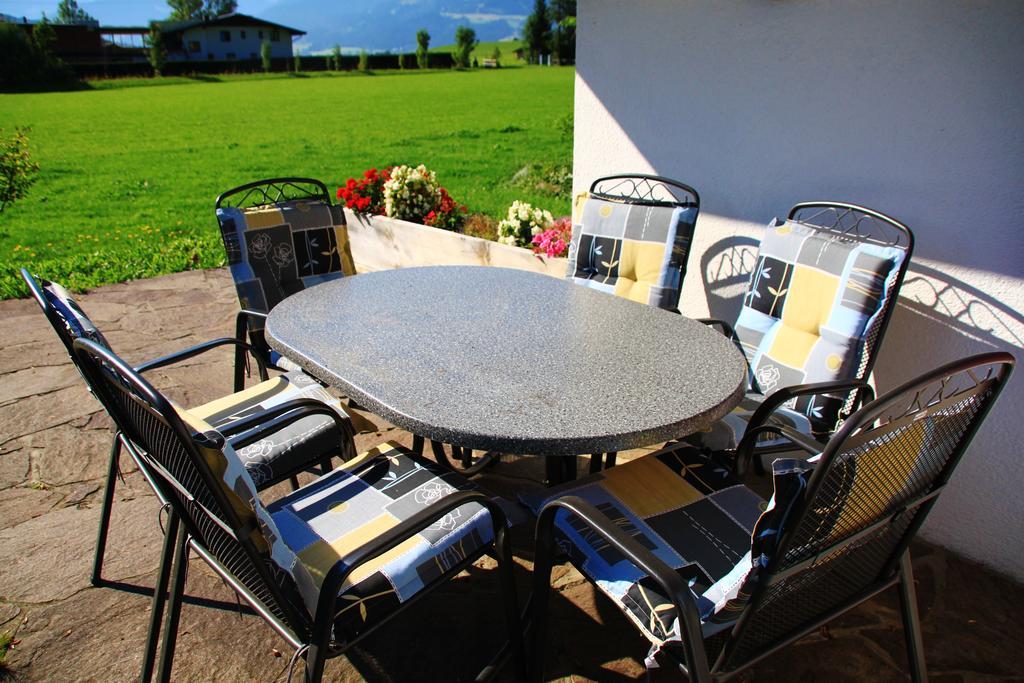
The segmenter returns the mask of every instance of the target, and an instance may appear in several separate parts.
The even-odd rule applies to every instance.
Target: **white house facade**
[[[168,48],[168,59],[182,61],[223,61],[260,59],[263,42],[271,43],[271,58],[289,58],[293,56],[292,36],[304,35],[305,32],[246,15],[234,13],[205,21],[169,22],[162,25]]]
[[[734,317],[744,282],[718,283],[722,264],[709,261],[723,244],[753,243],[769,220],[805,200],[842,200],[878,209],[906,223],[917,235],[913,260],[874,371],[876,387],[882,392],[942,363],[986,350],[1005,349],[1021,360],[1024,340],[1024,94],[1020,78],[1024,60],[1024,3],[1002,0],[803,2],[702,2],[698,0],[582,0],[578,6],[575,106],[574,179],[580,191],[599,175],[638,171],[670,176],[696,187],[703,201],[681,306],[688,316]],[[1024,369],[1020,367],[959,467],[922,533],[925,538],[1024,580]]]

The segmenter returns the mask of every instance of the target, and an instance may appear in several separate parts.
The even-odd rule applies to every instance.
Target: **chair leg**
[[[323,676],[325,664],[325,658],[321,653],[321,648],[315,644],[311,644],[308,648],[305,657],[306,661],[304,679],[305,683],[320,683]]]
[[[604,469],[610,469],[616,465],[617,456],[617,452],[610,452],[605,455]]]
[[[114,436],[109,459],[108,470],[100,516],[91,582],[93,586],[99,586],[103,583],[102,574],[102,568],[105,552],[119,465],[119,458],[121,450],[121,435],[118,431]]]
[[[292,475],[289,479],[293,491],[299,489],[300,485],[299,481],[296,476]]]
[[[602,467],[603,454],[599,453],[595,453],[590,455],[589,460],[589,473],[594,474],[598,473]]]
[[[507,630],[511,647],[511,652],[516,680],[522,682],[527,680],[526,668],[527,664],[523,639],[523,627],[519,609],[514,576],[514,567],[511,548],[506,529],[501,528],[495,539],[495,549],[498,560],[498,568]]]
[[[533,576],[532,608],[530,618],[530,640],[528,670],[528,681],[539,682],[543,680],[546,638],[547,613],[550,594],[550,577],[552,569],[554,538],[554,523],[542,525],[539,520],[536,534]]]
[[[164,629],[163,639],[157,672],[157,683],[169,683],[171,676],[182,602],[188,567],[188,535],[183,527],[179,531],[174,557],[174,569],[167,613]]]
[[[900,598],[901,612],[907,647],[912,679],[916,683],[924,683],[927,679],[927,673],[917,603],[910,553],[908,548],[900,559]]]
[[[417,435],[413,435],[412,447],[411,449],[415,454],[419,455],[423,455],[424,449],[424,437]]]
[[[168,516],[167,525],[158,573],[153,595],[150,619],[140,678],[141,683],[149,683],[153,673],[159,639],[161,625],[174,553],[175,544],[179,530],[177,515],[172,507]]]

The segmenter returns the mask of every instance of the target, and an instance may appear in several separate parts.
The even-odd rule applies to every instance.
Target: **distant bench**
[[[490,58],[481,60],[482,67],[487,68],[498,68],[499,66],[498,60]]]

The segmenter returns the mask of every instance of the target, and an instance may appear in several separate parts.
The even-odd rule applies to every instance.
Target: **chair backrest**
[[[640,174],[609,176],[595,180],[588,191],[576,196],[573,208],[573,234],[569,249],[567,278],[585,286],[669,310],[677,309],[699,209],[699,197],[696,190],[680,182],[660,177]]]
[[[129,444],[129,449],[162,500],[171,503],[190,535],[284,626],[301,637],[310,626],[309,615],[301,609],[303,588],[311,588],[311,580],[300,589],[292,573],[297,564],[294,554],[284,545],[277,527],[257,495],[257,489],[236,453],[220,434],[202,420],[177,407],[110,350],[87,339],[77,339],[72,346],[81,370]]]
[[[947,365],[899,387],[854,413],[829,441],[816,464],[788,465],[781,481],[777,473],[774,506],[760,518],[753,534],[754,567],[745,590],[751,597],[722,652],[718,662],[724,671],[737,668],[833,614],[866,598],[893,581],[901,558],[1008,379],[1015,361],[1009,353],[995,351]]]
[[[766,395],[786,386],[842,379],[864,379],[870,374],[878,347],[892,313],[912,252],[914,239],[909,229],[897,220],[865,207],[833,202],[811,202],[794,205],[786,222],[773,221],[765,231],[735,329],[751,370],[751,388]],[[805,397],[798,399],[794,408],[831,432],[843,410],[845,401],[835,398]],[[854,405],[855,396],[849,396],[844,406]]]
[[[321,181],[305,178],[280,178],[257,181],[228,190],[217,198],[215,208],[228,262],[242,308],[267,313],[284,298],[313,285],[355,273],[343,207],[332,204],[329,192]],[[263,333],[263,321],[250,321],[250,334],[254,346],[265,355],[269,353]]]
[[[58,284],[44,279],[38,279],[23,267],[20,274],[37,302],[76,366],[77,362],[72,347],[74,340],[80,338],[87,338],[110,349],[109,343],[77,302],[65,288]]]

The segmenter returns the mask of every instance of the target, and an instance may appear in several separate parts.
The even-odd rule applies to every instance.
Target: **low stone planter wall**
[[[534,254],[529,250],[410,222],[381,216],[366,216],[345,209],[345,213],[356,267],[359,272],[429,265],[486,265],[519,269],[542,273],[561,278],[566,274],[567,262],[564,258],[551,259]]]

